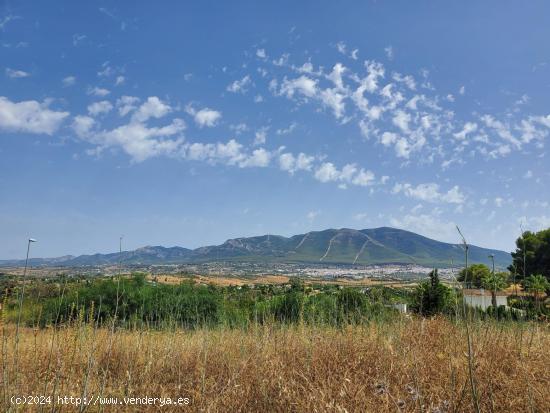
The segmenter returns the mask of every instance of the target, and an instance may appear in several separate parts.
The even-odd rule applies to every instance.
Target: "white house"
[[[492,298],[491,291],[482,289],[470,290],[469,289],[463,291],[465,303],[473,307],[477,307],[485,310],[492,306]],[[497,292],[496,298],[497,306],[507,306],[507,296],[501,293]]]

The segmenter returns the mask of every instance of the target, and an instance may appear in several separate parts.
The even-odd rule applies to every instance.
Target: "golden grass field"
[[[9,401],[9,395],[50,395],[83,396],[101,395],[115,397],[189,397],[190,405],[181,407],[137,406],[104,406],[102,411],[166,411],[258,412],[474,412],[469,381],[465,329],[444,318],[429,319],[403,318],[397,322],[341,329],[299,326],[286,328],[278,326],[258,326],[249,330],[139,331],[97,329],[85,324],[64,328],[36,330],[25,328],[21,330],[17,358],[14,353],[15,326],[7,325],[3,329],[0,411],[17,411]],[[481,412],[550,412],[550,333],[548,325],[475,322],[472,326],[475,371],[474,375]],[[27,406],[19,406],[18,411],[79,411],[75,406]],[[83,411],[101,411],[100,406],[91,406]]]

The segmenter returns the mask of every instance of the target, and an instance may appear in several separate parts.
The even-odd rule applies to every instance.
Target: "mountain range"
[[[358,230],[344,228],[310,232],[289,237],[274,235],[267,235],[230,239],[220,245],[201,247],[193,250],[181,247],[146,246],[135,250],[112,253],[48,258],[32,258],[29,263],[34,266],[96,266],[117,264],[120,260],[125,265],[143,265],[197,263],[213,261],[279,262],[372,265],[373,264],[415,264],[433,267],[449,267],[452,261],[456,264],[464,262],[464,251],[462,245],[441,242],[404,230],[386,227]],[[511,255],[503,251],[470,246],[469,251],[469,259],[471,263],[489,263],[489,255],[493,255],[496,267],[505,268],[511,263]],[[2,260],[0,266],[17,266],[24,265],[24,260]]]

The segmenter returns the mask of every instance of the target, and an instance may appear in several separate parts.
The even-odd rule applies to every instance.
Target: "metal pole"
[[[489,257],[492,261],[492,267],[493,287],[493,295],[494,299],[492,303],[493,306],[496,311],[497,306],[496,295],[496,284],[495,271],[495,267],[494,254],[490,254]]]
[[[18,386],[17,371],[18,361],[18,356],[19,334],[19,329],[21,321],[22,313],[22,307],[24,298],[25,286],[25,281],[28,265],[28,261],[30,249],[30,245],[32,242],[36,242],[36,240],[32,238],[28,238],[28,243],[24,271],[22,279],[22,285],[21,292],[19,296],[19,304],[17,320],[15,335],[14,356],[14,370],[16,373],[16,377],[15,381],[16,385],[16,389]]]
[[[120,236],[119,239],[119,259],[118,274],[119,278],[121,274],[121,269],[122,263],[121,265],[122,257],[122,236]]]

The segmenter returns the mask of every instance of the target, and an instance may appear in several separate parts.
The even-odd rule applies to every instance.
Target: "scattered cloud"
[[[11,15],[13,14],[9,14],[1,18],[0,19],[0,30],[4,31],[7,24],[12,21],[16,20],[20,18],[19,16]]]
[[[136,97],[123,95],[123,96],[116,100],[116,106],[120,116],[125,116],[130,113],[137,109],[140,99]]]
[[[392,217],[390,220],[390,224],[394,227],[412,231],[434,239],[452,240],[456,232],[456,225],[453,221],[442,219],[439,213],[437,211],[425,214],[407,214],[398,218]]]
[[[268,127],[262,127],[258,130],[257,130],[255,134],[254,145],[263,145],[266,143],[267,137],[267,133],[269,129]]]
[[[132,120],[138,122],[144,122],[151,118],[161,118],[163,117],[172,111],[172,109],[169,105],[162,101],[158,97],[154,96],[148,98],[134,113],[132,116]]]
[[[194,121],[200,128],[205,127],[215,127],[222,116],[221,112],[208,108],[203,108],[199,110],[195,110],[190,104],[186,108],[187,113],[194,117]]]
[[[321,213],[321,211],[319,210],[312,210],[314,211],[309,211],[306,216],[307,220],[311,222],[315,220]]]
[[[80,34],[74,34],[72,39],[73,46],[76,47],[84,41],[87,37],[86,35]]]
[[[104,101],[95,102],[87,106],[88,113],[92,116],[97,116],[103,114],[109,113],[113,108],[113,105],[108,101],[104,100]]]
[[[51,135],[58,130],[62,122],[69,116],[69,112],[51,110],[49,107],[51,100],[46,100],[42,103],[32,100],[28,101],[14,102],[5,97],[0,97],[0,129],[5,131],[26,133]]]
[[[23,78],[30,77],[30,73],[20,70],[19,70],[8,68],[5,69],[6,76],[7,76],[12,79]]]
[[[110,94],[110,92],[108,89],[97,87],[90,87],[87,92],[89,96],[90,95],[98,97],[104,97]]]
[[[303,153],[300,153],[296,156],[289,152],[280,154],[278,159],[279,163],[280,169],[287,172],[291,174],[291,175],[300,170],[307,171],[312,170],[315,157],[307,155]]]
[[[367,186],[375,184],[375,176],[373,172],[359,168],[354,164],[346,164],[341,170],[335,167],[334,163],[328,162],[324,162],[315,170],[314,177],[321,182],[325,183],[328,182],[336,182],[341,184],[340,188],[345,189],[348,184],[360,186]]]
[[[62,79],[62,81],[63,87],[68,87],[72,86],[76,84],[76,77],[74,76],[68,76]]]
[[[277,129],[276,132],[277,135],[287,135],[292,133],[297,127],[298,126],[296,122],[292,122],[288,127],[284,128]]]
[[[459,187],[455,186],[446,192],[441,192],[439,184],[433,183],[418,184],[416,187],[407,183],[396,183],[392,189],[392,193],[397,194],[402,193],[409,197],[423,201],[432,202],[440,202],[456,204],[461,204],[465,202],[466,196],[461,192]]]
[[[251,78],[248,74],[241,79],[240,80],[236,80],[229,85],[227,86],[226,90],[233,93],[246,93],[252,82]]]

